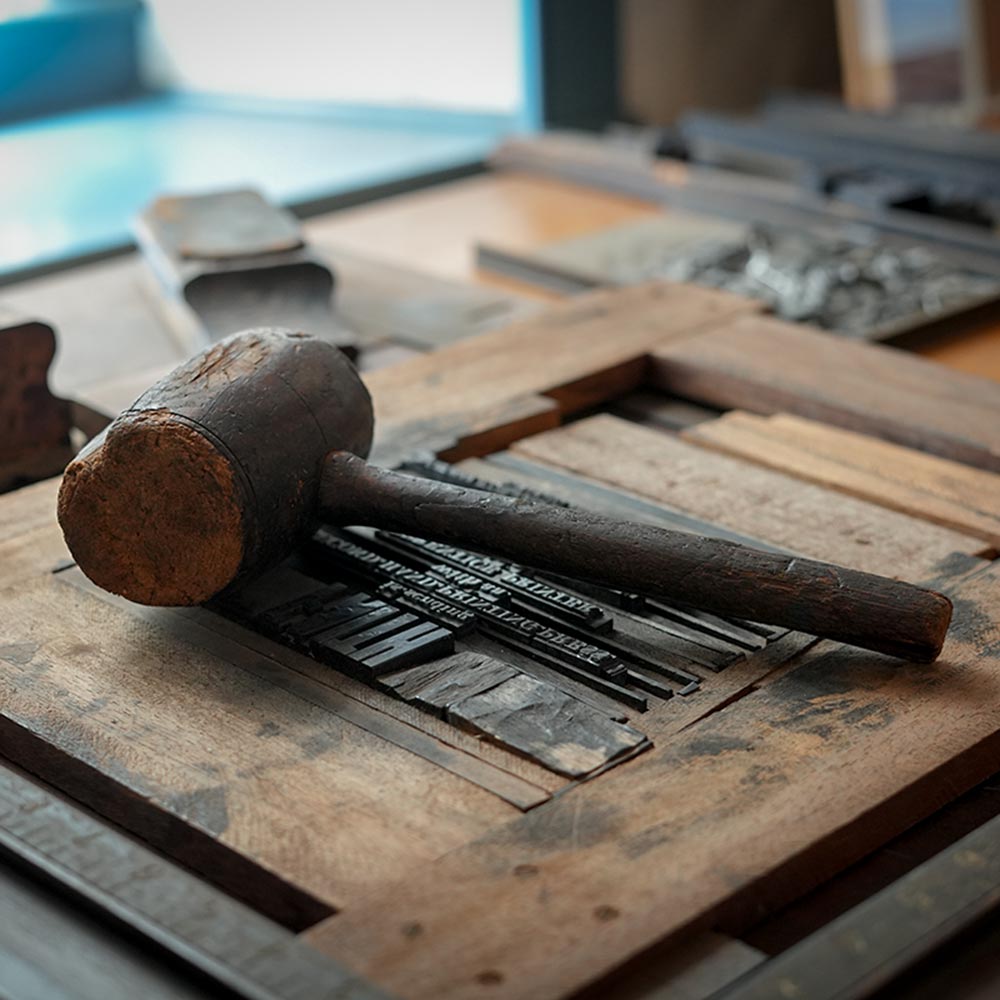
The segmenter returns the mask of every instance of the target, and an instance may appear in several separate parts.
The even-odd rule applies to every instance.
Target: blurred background
[[[1000,5],[991,0],[768,0],[484,0],[330,2],[289,0],[280,4],[225,0],[0,0],[0,281],[131,246],[132,218],[155,194],[251,186],[303,216],[480,169],[503,138],[544,129],[595,131],[653,148],[657,155],[723,165],[774,177],[809,171],[815,184],[830,186],[831,170],[874,165],[839,154],[837,165],[795,139],[819,111],[781,97],[809,95],[830,115],[839,104],[870,112],[901,111],[920,127],[955,128],[993,121],[1000,82]],[[719,115],[745,115],[764,106],[781,119],[782,137],[737,135]],[[964,206],[991,218],[989,205]],[[951,200],[976,201],[976,191]]]

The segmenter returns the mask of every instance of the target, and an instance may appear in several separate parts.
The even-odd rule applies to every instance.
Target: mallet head
[[[372,440],[373,416],[370,398],[353,365],[333,344],[299,333],[264,328],[234,335],[202,352],[152,386],[67,467],[59,496],[58,517],[71,553],[88,577],[103,588],[145,605],[188,605],[202,603],[237,580],[279,560],[314,524],[322,458],[335,449],[366,457]]]

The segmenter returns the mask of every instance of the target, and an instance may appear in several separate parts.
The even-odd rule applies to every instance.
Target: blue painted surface
[[[95,109],[12,125],[0,131],[0,275],[44,266],[64,258],[108,251],[131,241],[130,221],[149,200],[160,193],[191,193],[242,185],[259,187],[269,197],[284,204],[322,199],[482,161],[502,135],[514,129],[515,120],[491,116],[426,113],[372,113],[368,122],[360,109],[324,109],[322,114],[257,112],[179,95],[158,95]]]
[[[544,126],[544,83],[542,65],[542,36],[540,0],[520,0],[521,52],[522,104],[518,118],[518,123],[522,131],[538,131]]]
[[[106,3],[75,6],[65,4],[48,7],[33,15],[0,21],[0,122],[87,106],[132,95],[139,91],[137,33],[143,7],[135,0],[114,0]]]

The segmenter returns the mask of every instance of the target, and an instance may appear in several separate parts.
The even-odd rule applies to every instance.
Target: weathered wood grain
[[[553,397],[564,413],[600,403],[640,384],[645,376],[645,356],[659,344],[759,308],[757,304],[726,293],[694,287],[661,283],[610,292],[596,292],[559,305],[535,317],[373,374],[367,381],[376,405],[377,446],[385,448],[399,438],[424,440],[424,447],[440,451],[451,447],[481,415],[515,400],[545,395]]]
[[[763,316],[743,316],[702,335],[677,340],[654,351],[649,376],[656,386],[688,398],[726,408],[740,408],[758,413],[787,412],[882,437],[887,440],[993,471],[1000,471],[1000,384],[948,369],[920,357],[883,346],[857,342]]]
[[[715,420],[689,427],[681,433],[687,440],[910,515],[983,539],[995,548],[1000,547],[1000,475],[846,430],[784,413],[767,418],[740,411],[732,411]]]
[[[59,479],[48,479],[5,495],[0,506],[0,589],[46,575],[61,561],[66,560],[69,554],[61,535],[54,527],[53,515]]]
[[[347,719],[354,713],[370,713],[380,726],[396,726],[429,743],[427,753],[444,761],[452,749],[327,687],[306,691],[310,682],[260,654],[252,654],[243,670],[235,653],[211,652],[173,628],[136,619],[131,613],[51,578],[0,594],[9,622],[2,648],[0,752],[108,815],[222,885],[252,895],[256,868],[274,898],[277,879],[336,908],[384,878],[394,879],[518,811],[443,767]],[[279,899],[256,898],[258,906],[278,905]],[[39,744],[51,747],[51,753],[38,754]]]
[[[683,737],[618,768],[611,778],[584,784],[413,875],[382,896],[376,895],[306,933],[311,942],[408,997],[481,997],[488,985],[491,996],[549,998],[580,988],[615,965],[674,933],[706,922],[724,910],[747,906],[759,913],[771,911],[993,772],[1000,747],[1000,574],[991,566],[951,586],[938,579],[957,602],[958,622],[936,667],[904,667],[828,645],[811,652],[782,677],[689,728]]]
[[[802,554],[856,568],[916,581],[929,575],[954,552],[976,555],[992,548],[982,540],[931,525],[860,500],[843,497],[832,503],[828,491],[742,460],[723,456],[670,436],[602,414],[522,441],[512,447],[513,453],[638,494]]]

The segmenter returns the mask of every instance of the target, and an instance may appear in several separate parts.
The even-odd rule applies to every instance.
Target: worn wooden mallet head
[[[526,564],[725,615],[784,626],[909,659],[928,661],[938,656],[951,618],[951,604],[945,596],[891,579],[718,540],[448,485],[375,468],[363,461],[373,438],[371,398],[350,362],[331,344],[305,335],[276,330],[255,330],[230,337],[190,360],[148,390],[67,468],[59,497],[59,519],[72,555],[86,574],[101,587],[143,604],[196,605],[273,564],[323,519],[336,523],[374,526],[473,548]]]

